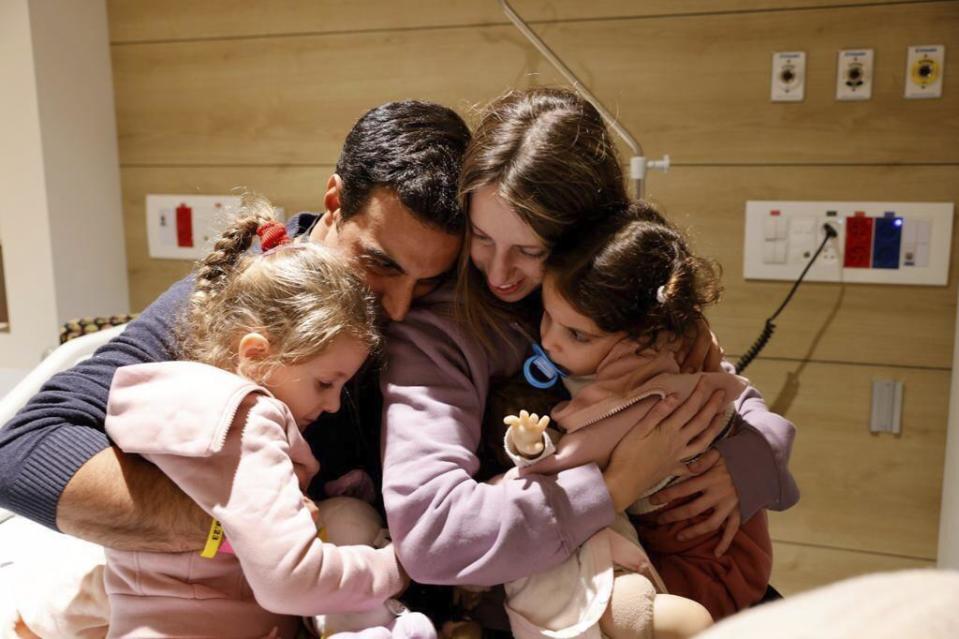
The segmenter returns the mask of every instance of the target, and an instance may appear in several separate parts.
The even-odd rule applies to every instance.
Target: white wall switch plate
[[[239,207],[241,198],[237,196],[187,195],[151,195],[146,196],[146,218],[149,253],[150,257],[161,259],[197,260],[206,256],[217,237]]]
[[[846,101],[867,100],[871,98],[872,88],[874,49],[851,49],[839,51],[838,58],[836,93],[836,100]]]
[[[945,46],[941,45],[929,45],[925,46],[912,46],[908,48],[905,87],[905,97],[913,99],[940,98],[942,94]]]
[[[771,100],[775,102],[796,102],[804,100],[805,74],[805,52],[800,51],[792,52],[777,52],[773,54],[772,61],[771,94]]]
[[[794,281],[798,278],[825,236],[823,224],[829,224],[839,235],[828,241],[819,257],[806,274],[807,281],[931,285],[945,286],[948,282],[954,203],[786,201],[748,201],[745,213],[744,274],[745,279]]]

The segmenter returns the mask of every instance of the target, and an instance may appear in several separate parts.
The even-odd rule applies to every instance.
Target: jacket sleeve
[[[771,412],[757,389],[750,385],[735,402],[740,422],[738,432],[715,445],[723,457],[739,495],[741,520],[746,521],[762,508],[779,511],[786,510],[799,501],[799,489],[789,470],[788,465],[796,430],[794,425],[784,418]]]
[[[0,505],[55,530],[57,505],[65,487],[78,469],[92,457],[111,444],[104,431],[105,413],[110,386],[116,369],[125,365],[173,359],[172,329],[176,314],[191,289],[192,281],[188,278],[174,285],[118,336],[97,350],[93,356],[70,369],[53,376],[16,416],[0,430]]]
[[[156,454],[146,456],[203,508],[220,521],[259,604],[274,613],[301,615],[364,610],[382,602],[401,591],[405,583],[392,547],[376,549],[368,546],[337,546],[319,541],[315,524],[305,506],[287,435],[284,409],[277,401],[258,393],[249,395],[235,417],[222,449],[209,457],[190,457]],[[300,454],[310,455],[308,445],[302,440]]]
[[[613,508],[601,474],[595,463],[577,467],[550,476],[532,475],[490,485],[473,479],[480,466],[477,454],[489,378],[496,371],[491,355],[457,328],[451,319],[422,307],[411,312],[403,322],[390,324],[387,345],[389,366],[381,376],[384,398],[384,504],[397,553],[413,579],[421,583],[489,585],[501,584],[559,564],[592,535],[613,522]],[[511,344],[501,343],[500,353],[510,353]]]

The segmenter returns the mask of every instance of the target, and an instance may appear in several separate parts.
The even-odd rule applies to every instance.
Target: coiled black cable
[[[826,223],[822,225],[825,237],[805,267],[801,274],[780,306],[766,321],[760,335],[753,344],[738,361],[735,366],[736,373],[742,372],[753,360],[766,345],[771,338],[775,329],[774,321],[791,299],[810,268],[822,251],[829,240],[838,236],[838,232],[830,224]]]

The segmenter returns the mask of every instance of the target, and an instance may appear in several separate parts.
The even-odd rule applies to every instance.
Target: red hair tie
[[[284,225],[276,221],[269,221],[260,225],[256,232],[260,238],[261,248],[264,253],[280,245],[291,242]]]

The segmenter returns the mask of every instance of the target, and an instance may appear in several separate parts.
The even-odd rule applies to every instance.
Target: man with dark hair
[[[163,552],[194,550],[202,546],[210,525],[210,518],[155,467],[112,446],[104,431],[105,410],[113,374],[119,366],[172,359],[175,355],[172,325],[193,284],[189,277],[173,285],[119,336],[99,350],[96,356],[52,378],[0,433],[0,505],[46,526],[111,548]],[[465,219],[456,199],[459,166],[471,134],[462,119],[447,107],[407,100],[383,105],[364,114],[346,139],[335,173],[328,180],[324,215],[301,214],[289,221],[289,232],[304,241],[319,241],[355,259],[389,320],[402,321],[413,300],[435,289],[452,269],[460,249]],[[321,463],[321,474],[310,490],[318,498],[358,483],[339,481],[326,491],[324,484],[354,469],[363,469],[378,487],[380,399],[374,371],[367,371],[348,385],[341,412],[324,415],[305,432]]]
[[[452,234],[462,232],[465,226],[465,216],[460,208],[457,196],[459,169],[470,134],[462,120],[455,112],[447,109],[437,110],[433,104],[414,101],[387,103],[368,112],[358,120],[348,135],[336,167],[336,173],[340,178],[340,207],[343,220],[347,220],[360,211],[371,193],[378,186],[389,186],[404,206],[423,222]]]

